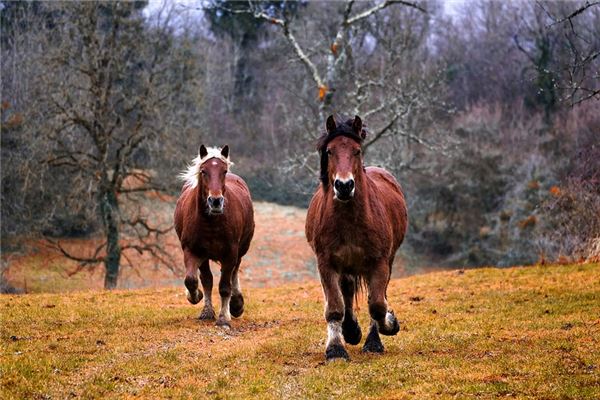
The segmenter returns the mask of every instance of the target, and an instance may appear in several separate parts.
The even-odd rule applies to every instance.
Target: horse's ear
[[[221,149],[221,154],[225,159],[229,158],[229,147],[230,146],[226,145]]]
[[[200,148],[200,157],[203,158],[207,156],[208,154],[208,152],[205,146],[202,144]]]
[[[356,115],[353,122],[352,127],[354,133],[358,136],[362,138],[364,138],[362,135],[362,128],[363,126],[361,118],[357,115]]]
[[[328,133],[332,133],[333,132],[336,130],[336,124],[333,115],[331,115],[327,118],[326,123],[326,128]]]

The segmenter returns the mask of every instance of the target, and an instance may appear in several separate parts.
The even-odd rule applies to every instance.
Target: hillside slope
[[[254,202],[256,229],[249,253],[242,259],[241,276],[243,287],[257,287],[274,286],[290,282],[303,282],[310,279],[318,281],[314,256],[304,236],[304,225],[306,210],[295,207],[285,206],[264,202]],[[87,267],[73,275],[77,268],[77,263],[66,258],[55,250],[49,248],[42,242],[27,242],[25,247],[18,237],[12,241],[21,242],[22,251],[2,255],[2,260],[9,266],[4,276],[8,284],[24,292],[33,293],[47,292],[54,293],[90,289],[102,289],[104,280],[103,266]],[[172,255],[175,262],[175,270],[170,270],[146,255],[140,255],[135,251],[129,251],[122,260],[123,264],[119,277],[118,288],[123,289],[150,287],[183,286],[184,273],[182,252],[174,229],[162,238],[163,248]],[[164,195],[147,199],[147,207],[152,209],[152,226],[171,225],[176,198]],[[92,254],[102,239],[86,238],[61,239],[61,244],[75,253],[83,256]],[[211,262],[215,274],[219,277],[219,266]],[[131,261],[136,267],[132,268],[126,261]]]
[[[351,362],[324,363],[325,324],[322,317],[323,303],[320,286],[313,281],[267,289],[253,288],[246,290],[246,313],[227,331],[196,319],[201,306],[189,306],[181,289],[165,289],[62,294],[0,295],[1,386],[2,398],[117,398],[140,396],[146,398],[332,398],[458,398],[527,397],[551,399],[600,398],[600,264],[438,272],[391,281],[389,299],[403,328],[395,338],[383,337],[387,352],[382,356],[360,354],[360,347],[349,347]],[[368,319],[365,298],[361,298],[359,316],[364,333]]]

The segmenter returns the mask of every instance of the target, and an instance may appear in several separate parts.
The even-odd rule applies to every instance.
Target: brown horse
[[[253,207],[248,187],[240,177],[228,171],[231,164],[229,157],[229,147],[225,146],[221,149],[207,148],[202,144],[199,156],[182,176],[185,182],[175,210],[175,228],[179,238],[183,252],[186,271],[185,283],[188,301],[193,304],[199,303],[203,297],[203,293],[198,286],[198,270],[204,293],[205,304],[199,318],[203,320],[211,320],[216,317],[212,304],[212,294],[213,278],[209,265],[209,259],[221,263],[221,278],[219,284],[219,293],[221,297],[221,309],[216,325],[230,327],[231,316],[238,317],[243,313],[244,301],[240,288],[238,272],[242,257],[247,253],[254,231]]]
[[[326,122],[327,132],[320,138],[318,144],[321,160],[321,183],[310,203],[306,223],[306,237],[317,257],[318,269],[326,301],[325,316],[328,326],[328,337],[325,354],[327,360],[349,357],[342,340],[353,345],[360,343],[362,334],[353,309],[353,303],[356,292],[363,284],[367,286],[369,311],[371,318],[370,330],[363,348],[365,352],[383,353],[384,347],[378,334],[395,335],[399,330],[399,324],[392,310],[388,308],[386,293],[395,254],[404,239],[407,226],[407,210],[401,187],[391,174],[381,168],[371,167],[364,168],[361,146],[366,134],[359,116],[338,125],[331,115]]]

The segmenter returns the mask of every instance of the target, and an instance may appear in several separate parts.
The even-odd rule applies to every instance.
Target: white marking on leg
[[[328,347],[331,345],[342,345],[342,325],[341,321],[330,321],[327,328],[328,336],[326,347]]]
[[[393,328],[394,324],[394,318],[393,314],[388,311],[386,314],[385,321],[385,326],[386,330],[390,330]]]
[[[219,316],[220,320],[221,318],[227,321],[231,321],[231,317],[229,308],[230,300],[231,296],[227,296],[225,297],[221,297],[221,308]]]
[[[236,271],[234,274],[232,281],[232,292],[238,294],[242,293],[241,292],[241,286],[240,284],[238,272]]]
[[[212,295],[210,294],[207,296],[205,296],[205,307],[212,308],[213,308],[212,301]]]

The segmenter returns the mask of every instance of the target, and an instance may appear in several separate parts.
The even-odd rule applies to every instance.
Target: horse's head
[[[224,195],[226,190],[225,181],[227,172],[230,165],[229,156],[229,148],[226,144],[222,149],[214,148],[206,148],[203,144],[200,148],[200,158],[198,176],[198,180],[200,184],[202,199],[206,199],[209,214],[222,214],[224,210],[224,204],[225,200]]]
[[[363,167],[361,144],[366,136],[361,120],[358,116],[343,123],[337,125],[333,116],[329,116],[326,122],[327,133],[322,136],[319,141],[318,147],[321,157],[321,179],[323,188],[327,191],[329,185],[333,186],[334,199],[339,201],[346,202],[350,200],[354,196],[356,188],[355,178],[360,175]]]

